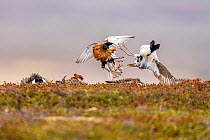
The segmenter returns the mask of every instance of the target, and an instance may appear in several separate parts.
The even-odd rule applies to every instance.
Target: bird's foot
[[[122,67],[124,65],[119,65],[118,67],[114,69],[116,71]]]
[[[114,60],[121,59],[125,58],[124,57],[124,56],[120,57],[115,57]]]
[[[115,78],[119,78],[117,76],[113,76],[112,79],[113,81]]]
[[[119,60],[116,62],[125,62],[123,60]]]

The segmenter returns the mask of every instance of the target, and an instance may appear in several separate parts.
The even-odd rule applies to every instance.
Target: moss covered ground
[[[67,139],[76,139],[80,140],[87,139],[102,139],[106,140],[111,139],[127,140],[132,139],[210,139],[210,81],[201,82],[199,79],[195,79],[182,82],[178,84],[170,85],[153,84],[149,85],[127,84],[102,84],[80,85],[56,84],[38,84],[34,85],[30,84],[22,85],[7,83],[0,85],[0,139],[50,139],[54,140]]]

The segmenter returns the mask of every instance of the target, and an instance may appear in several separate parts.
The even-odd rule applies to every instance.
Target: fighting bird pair
[[[150,45],[142,45],[140,48],[139,54],[136,54],[130,51],[125,45],[125,43],[129,40],[136,37],[132,36],[110,36],[100,43],[94,43],[88,46],[83,52],[77,60],[76,63],[84,63],[89,61],[93,59],[94,57],[97,61],[101,61],[101,67],[106,70],[108,71],[108,75],[109,79],[113,79],[121,76],[123,72],[122,65],[118,64],[118,67],[117,64],[118,60],[120,60],[125,57],[117,57],[115,52],[119,49],[129,56],[133,56],[134,58],[134,63],[126,65],[132,67],[137,67],[140,69],[147,69],[153,72],[154,76],[160,81],[160,83],[168,84],[175,83],[178,81],[167,69],[159,60],[157,56],[156,50],[158,50],[160,46],[160,44],[155,44],[155,42],[153,39],[150,43]]]
[[[83,52],[77,60],[76,63],[84,63],[89,61],[93,59],[94,57],[97,61],[101,61],[101,67],[106,70],[108,71],[108,75],[109,79],[113,79],[118,77],[122,75],[123,72],[122,65],[116,63],[120,63],[122,58],[125,58],[123,57],[117,57],[116,54],[117,49],[121,49],[122,50],[126,49],[129,51],[125,44],[127,41],[133,38],[136,38],[133,36],[110,36],[100,43],[94,43],[88,46]]]

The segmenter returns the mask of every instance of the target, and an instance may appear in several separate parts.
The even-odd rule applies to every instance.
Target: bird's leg
[[[117,68],[113,69],[116,71],[122,67],[122,66],[124,66],[119,64]]]
[[[128,50],[130,54],[134,55],[134,53],[130,51],[124,43],[121,45]]]
[[[113,78],[112,80],[116,79],[115,78],[119,78],[115,76],[111,77]]]
[[[123,60],[120,60],[116,61],[120,63],[121,62],[125,62]]]
[[[124,56],[120,57],[112,58],[115,60],[119,59],[123,59],[125,57]]]
[[[129,50],[128,49],[128,48],[124,45],[120,46],[119,44],[118,48],[123,51],[123,52],[129,56],[133,56],[135,54],[133,53]],[[127,50],[130,52],[125,52],[127,51],[123,49],[122,46],[126,48],[127,48]]]
[[[112,81],[115,77],[116,78],[118,77],[114,76],[114,73],[110,70],[106,68],[105,68],[109,73],[110,75],[111,73],[110,78]]]

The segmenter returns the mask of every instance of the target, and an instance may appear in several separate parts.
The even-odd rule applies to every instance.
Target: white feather
[[[109,80],[113,80],[115,76],[116,79],[116,77],[120,77],[122,75],[123,71],[123,69],[122,68],[118,68],[116,71],[116,66],[112,63],[107,62],[106,66],[105,64],[105,69],[107,70],[108,74],[108,78]]]
[[[43,83],[47,83],[47,81],[43,78],[42,77]]]
[[[32,81],[32,84],[36,84],[35,79]]]
[[[93,59],[94,57],[93,50],[93,46],[97,44],[98,43],[94,43],[90,45],[82,52],[82,53],[76,61],[76,63],[85,63]]]
[[[141,69],[147,69],[151,71],[158,80],[162,83],[169,83],[167,84],[173,83],[177,81],[177,79],[173,76],[171,74],[163,64],[161,64],[158,58],[156,51],[155,51],[151,53],[150,45],[142,45],[140,48],[139,54],[135,54],[134,57],[134,65],[139,67]],[[140,59],[141,57],[141,61]]]
[[[108,37],[104,40],[108,40],[108,42],[114,43],[116,45],[121,45],[125,43],[129,40],[133,38],[135,38],[135,36],[110,36]]]

